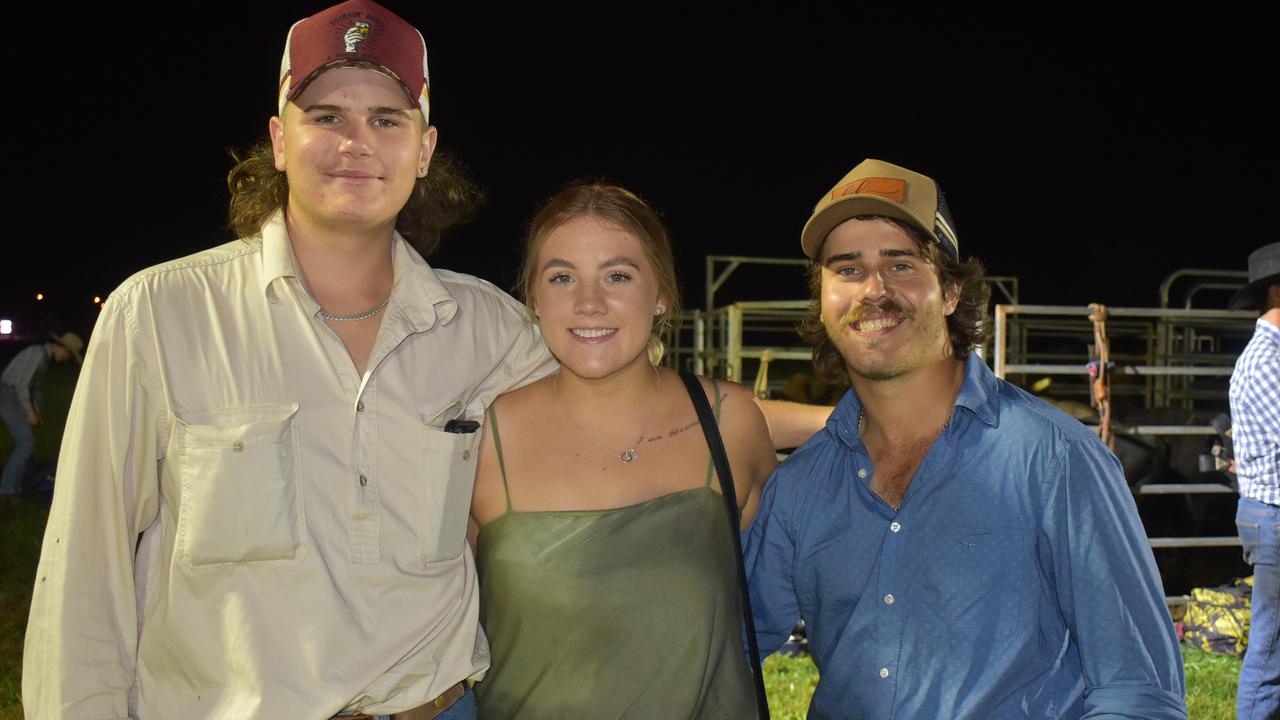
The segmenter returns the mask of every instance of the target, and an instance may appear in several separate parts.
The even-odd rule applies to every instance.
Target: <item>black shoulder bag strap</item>
[[[753,676],[759,716],[760,720],[768,720],[769,712],[763,680],[763,672],[758,649],[740,538],[740,518],[735,489],[728,459],[714,414],[707,400],[701,384],[696,375],[682,371],[681,376],[696,411],[716,468],[729,521],[729,528],[736,557],[737,571],[742,599],[742,609]]]

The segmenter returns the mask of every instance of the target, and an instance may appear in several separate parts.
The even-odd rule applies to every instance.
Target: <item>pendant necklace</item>
[[[662,381],[660,372],[653,365],[657,381],[657,389],[647,416],[641,427],[639,436],[632,446],[616,453],[617,458],[624,463],[630,463],[636,460],[638,456],[637,447],[643,442],[644,432],[656,409],[657,402],[661,394]],[[614,449],[594,437],[580,424],[576,421],[561,399],[558,393],[558,385],[559,371],[553,379],[553,392],[558,403],[572,424],[589,440],[596,445],[613,453]]]

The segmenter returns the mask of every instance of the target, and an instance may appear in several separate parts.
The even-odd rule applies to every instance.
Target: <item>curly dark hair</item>
[[[484,201],[483,193],[471,180],[462,165],[452,157],[437,151],[431,160],[429,173],[416,181],[410,197],[397,217],[396,228],[425,258],[437,248],[443,231],[469,219]],[[241,238],[256,235],[275,212],[286,206],[289,190],[286,174],[276,169],[272,145],[268,139],[259,143],[246,153],[231,151],[236,164],[227,175],[227,184],[230,195],[229,227]]]
[[[872,215],[853,218],[860,221],[883,220],[900,229],[914,242],[924,259],[937,268],[940,284],[948,294],[958,291],[958,301],[955,311],[945,319],[952,351],[956,358],[965,359],[974,348],[982,346],[991,336],[991,324],[988,312],[991,289],[983,276],[985,271],[980,261],[974,258],[959,261],[942,251],[935,239],[914,226],[890,217]],[[810,264],[807,275],[811,298],[807,316],[797,327],[802,339],[814,348],[813,364],[818,378],[830,384],[849,380],[846,362],[828,335],[821,316],[822,264],[816,261]]]

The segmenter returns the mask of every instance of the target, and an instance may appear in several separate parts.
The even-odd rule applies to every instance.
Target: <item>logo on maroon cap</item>
[[[365,22],[357,22],[344,33],[345,53],[356,53],[358,45],[367,39],[370,33],[370,25]]]

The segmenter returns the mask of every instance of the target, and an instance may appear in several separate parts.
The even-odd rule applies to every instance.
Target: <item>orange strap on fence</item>
[[[1109,342],[1106,329],[1107,309],[1105,305],[1100,303],[1091,303],[1089,319],[1093,324],[1096,359],[1090,366],[1090,373],[1092,380],[1092,404],[1098,410],[1100,421],[1098,431],[1101,440],[1114,451],[1115,441],[1111,425],[1111,402],[1109,376]]]

